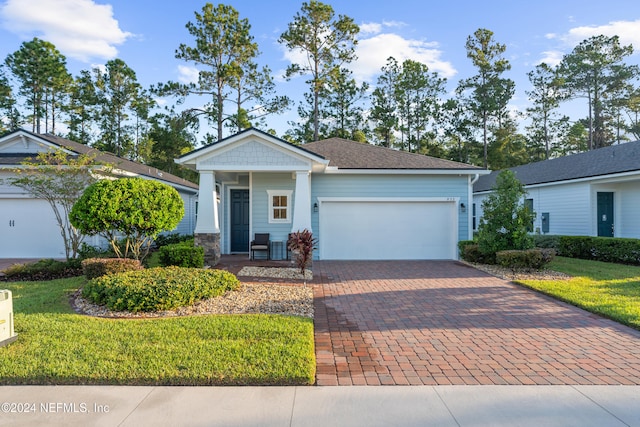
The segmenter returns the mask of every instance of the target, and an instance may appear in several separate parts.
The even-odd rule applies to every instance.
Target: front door
[[[230,234],[231,238],[230,247],[231,252],[244,252],[248,253],[249,249],[249,190],[243,189],[241,190],[231,190],[230,193],[231,202],[230,215],[231,219],[230,230]]]
[[[607,237],[614,237],[614,192],[597,192],[597,214],[598,236]]]

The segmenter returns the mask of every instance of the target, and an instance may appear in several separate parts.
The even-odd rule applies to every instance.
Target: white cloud
[[[198,83],[199,72],[197,68],[190,66],[178,65],[178,71],[179,75],[178,80],[183,83]]]
[[[381,32],[382,28],[382,24],[378,23],[364,23],[359,25],[360,30],[359,34],[361,35],[366,34],[377,34]]]
[[[363,23],[359,25],[360,30],[359,34],[360,36],[364,35],[377,34],[383,31],[383,28],[400,28],[405,27],[408,25],[401,21],[384,21],[381,23]]]
[[[536,64],[545,63],[550,66],[554,67],[558,65],[562,61],[564,54],[563,52],[555,50],[551,50],[553,51],[548,51],[542,52],[542,58]]]
[[[437,42],[428,42],[421,40],[406,39],[396,33],[382,33],[384,28],[399,27],[407,25],[397,21],[386,21],[381,24],[374,23],[360,24],[361,29],[356,50],[357,60],[348,65],[357,81],[373,83],[374,78],[381,73],[381,68],[387,63],[387,59],[392,56],[401,64],[406,58],[426,64],[431,72],[437,72],[441,77],[450,78],[458,73],[451,63],[441,59],[442,53]],[[290,63],[307,64],[308,60],[306,53],[298,49],[290,50],[284,46],[280,46],[284,60]],[[362,37],[363,33],[371,35],[370,37]]]
[[[584,26],[573,28],[566,34],[560,38],[572,48],[584,40],[594,36],[603,35],[610,37],[617,35],[622,45],[627,45],[632,44],[635,48],[637,54],[640,47],[640,19],[633,21],[613,21],[605,25],[595,26]]]
[[[5,4],[0,7],[0,22],[5,29],[27,38],[36,36],[54,44],[58,50],[67,56],[87,62],[92,58],[112,59],[117,56],[117,47],[133,35],[120,29],[118,21],[114,19],[112,6],[96,4],[91,0],[7,0]]]
[[[356,79],[360,81],[370,81],[381,72],[381,68],[387,63],[387,59],[392,56],[401,64],[406,58],[426,64],[431,72],[437,72],[441,77],[452,78],[457,72],[451,63],[441,59],[442,51],[438,49],[438,43],[407,39],[396,34],[386,33],[366,39],[359,40],[357,47],[358,60],[352,64],[352,70]]]

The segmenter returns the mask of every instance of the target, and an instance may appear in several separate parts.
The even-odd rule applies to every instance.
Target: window
[[[291,218],[290,214],[291,208],[291,202],[292,190],[268,190],[269,204],[269,223],[291,223]]]

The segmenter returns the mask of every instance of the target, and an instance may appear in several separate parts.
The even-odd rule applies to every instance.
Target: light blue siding
[[[184,215],[182,219],[178,225],[171,233],[176,233],[184,235],[191,235],[194,233],[195,225],[195,201],[197,200],[197,196],[195,194],[178,191],[183,201],[184,205]]]
[[[614,192],[614,213],[615,237],[640,238],[640,186],[638,181],[618,182],[609,182],[604,178],[590,182],[562,183],[527,188],[528,193],[527,198],[533,199],[536,216],[534,223],[534,232],[542,229],[542,213],[549,213],[549,234],[560,235],[597,235],[597,192]],[[481,202],[487,195],[474,195],[474,201],[477,205],[478,219],[482,216]]]
[[[270,240],[286,242],[291,229],[292,222],[280,223],[269,223],[269,203],[267,190],[289,190],[294,191],[290,205],[290,214],[293,215],[293,205],[295,198],[295,181],[290,173],[259,173],[253,172],[252,177],[251,199],[252,211],[252,222],[251,237],[256,233],[270,233]]]
[[[616,227],[619,232],[618,237],[633,238],[640,238],[640,184],[637,182],[631,182],[620,185],[618,195],[619,203],[618,203],[620,214],[620,224]]]

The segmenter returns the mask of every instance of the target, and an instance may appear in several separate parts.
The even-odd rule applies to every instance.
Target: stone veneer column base
[[[195,246],[200,246],[204,248],[204,257],[205,265],[214,266],[219,262],[221,254],[220,243],[220,233],[196,233],[194,236],[194,240]]]

